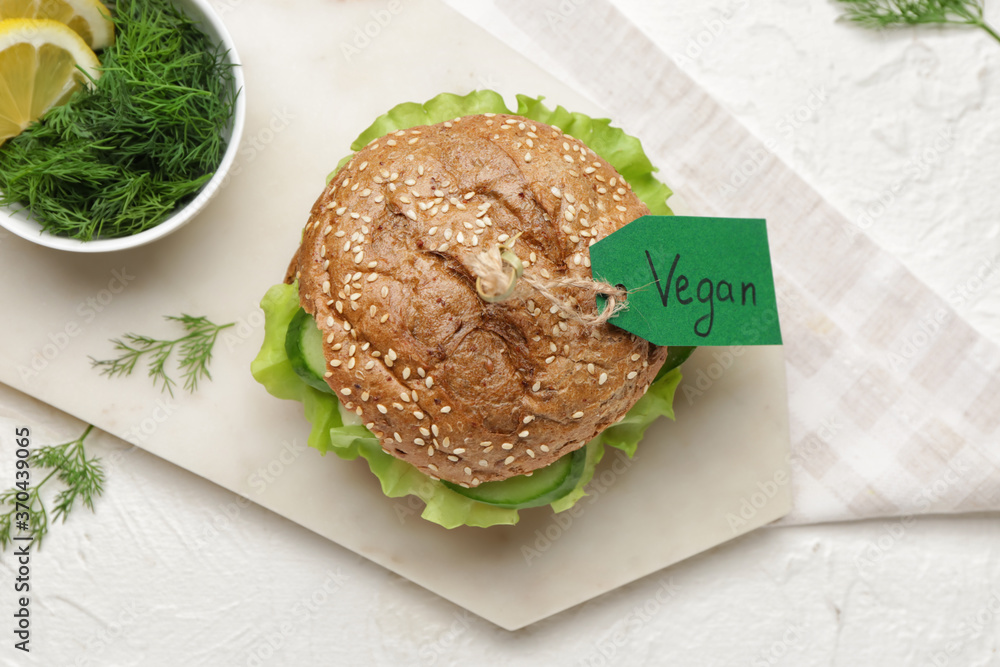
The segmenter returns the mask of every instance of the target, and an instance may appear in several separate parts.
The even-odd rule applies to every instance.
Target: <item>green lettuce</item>
[[[251,366],[252,376],[277,398],[300,401],[312,426],[307,444],[324,454],[331,452],[347,461],[362,457],[381,484],[382,492],[389,497],[416,496],[426,503],[421,517],[444,527],[510,525],[518,522],[518,511],[476,502],[451,490],[405,462],[384,452],[377,438],[362,425],[345,424],[336,397],[305,384],[294,371],[285,353],[285,336],[290,321],[300,307],[297,285],[281,284],[270,288],[261,303],[266,319],[264,344]],[[583,141],[616,168],[632,186],[633,190],[655,215],[673,215],[665,201],[672,192],[652,176],[656,170],[645,155],[638,140],[613,127],[607,119],[595,119],[557,107],[553,111],[542,105],[542,99],[519,95],[517,111],[509,111],[498,92],[475,91],[465,96],[442,94],[425,103],[404,103],[381,116],[350,146],[353,152],[389,132],[479,113],[513,113],[554,126]],[[577,488],[551,505],[556,513],[567,510],[586,494],[585,487],[591,480],[607,446],[619,448],[631,458],[647,427],[659,416],[674,418],[672,402],[681,374],[677,368],[658,377],[643,396],[623,418],[587,443],[587,464]],[[338,166],[338,170],[350,159],[348,155]]]

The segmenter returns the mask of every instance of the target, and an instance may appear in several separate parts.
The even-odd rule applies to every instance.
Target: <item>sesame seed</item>
[[[357,360],[353,357],[351,357],[348,362],[347,367],[349,369],[353,369]]]
[[[402,373],[402,378],[406,381],[409,377],[411,372],[409,367],[405,367]]]
[[[524,155],[524,160],[526,163],[530,163],[532,159],[531,153],[527,151]]]
[[[550,450],[548,446],[543,444],[544,445],[540,445],[540,448],[543,453],[548,453]]]
[[[370,273],[367,278],[367,282],[373,282],[378,279],[378,274],[374,273]]]
[[[458,456],[450,455],[447,457],[449,461],[456,462],[458,462],[460,460]]]
[[[576,411],[572,416],[572,418],[577,419],[581,418],[585,415],[583,411]]]
[[[405,214],[408,218],[414,221],[416,221],[417,218],[416,213],[414,209],[408,209]]]
[[[426,374],[425,370],[421,367],[417,367],[417,372],[420,377],[423,378],[427,375]]]
[[[333,326],[335,322],[333,317],[332,316],[328,316],[326,320],[326,324],[329,328]]]
[[[540,388],[540,382],[536,381],[532,386],[532,391],[534,392],[538,392]]]
[[[370,396],[369,392],[366,391],[362,393],[361,398],[363,402],[367,402],[369,400]]]
[[[413,414],[416,419],[421,420],[424,418],[424,413],[423,413],[419,411],[415,411]]]
[[[529,436],[529,431],[525,430],[518,434],[520,438],[525,438]]]
[[[422,435],[426,436],[430,436],[430,432],[427,428],[423,427],[420,427],[419,430]]]
[[[630,359],[634,362],[639,360],[640,359],[640,355],[638,353],[634,353],[636,354],[631,355]]]
[[[434,436],[437,437],[439,436],[439,427],[435,424],[433,424],[431,428],[431,432],[432,431]]]
[[[528,424],[529,423],[535,419],[535,415],[528,415],[522,420],[524,424]]]
[[[344,388],[340,391],[343,395],[347,396],[351,395],[352,392],[350,388]]]
[[[393,436],[396,441],[398,442],[402,442],[402,439],[399,433],[398,432],[394,432]]]
[[[410,398],[408,393],[404,391],[400,393],[400,397],[403,402],[410,402]]]
[[[381,289],[380,293],[383,298],[386,298],[388,295],[388,287],[384,285]]]
[[[329,362],[332,367],[338,367],[342,364],[341,360],[334,359]]]
[[[527,449],[526,452],[531,458],[535,458],[535,455],[532,449]]]
[[[514,446],[512,443],[502,443],[501,448],[504,450],[512,450]]]
[[[425,384],[428,389],[432,388],[432,387],[434,383],[433,377],[429,376],[425,379]]]
[[[451,407],[449,406],[445,406],[440,409],[441,413],[446,414],[451,412]]]
[[[381,404],[377,404],[377,406],[376,406],[380,413],[385,414],[387,414],[388,410],[385,406]]]
[[[637,376],[637,372],[636,371],[632,371],[627,375],[627,379],[631,380],[635,378]]]
[[[450,439],[449,437],[445,437],[443,440],[443,446],[445,447],[449,447],[450,445]]]
[[[513,461],[514,463],[515,457],[513,456],[509,456],[504,460],[504,464],[507,465],[511,464]]]
[[[457,455],[463,454],[466,452],[465,448],[459,448],[453,449],[453,453]]]
[[[403,405],[397,402],[395,402],[392,404],[394,408],[400,411],[404,409]]]
[[[550,364],[555,360],[555,356],[550,356],[546,358],[545,361],[546,364]]]
[[[599,381],[599,385],[601,385],[605,384],[608,378],[608,377],[607,373],[602,373],[600,376]]]
[[[480,460],[477,464],[481,467],[486,467],[489,465],[487,460]]]

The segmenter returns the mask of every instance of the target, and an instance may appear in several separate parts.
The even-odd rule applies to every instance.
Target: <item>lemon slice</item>
[[[80,86],[88,81],[77,65],[95,79],[99,76],[100,61],[79,35],[64,24],[48,19],[9,19],[0,21],[0,144],[16,135],[54,106],[63,102]]]
[[[0,0],[0,19],[19,18],[28,18],[51,19],[67,25],[83,38],[91,49],[98,50],[106,48],[114,42],[114,24],[109,20],[110,12],[99,0]]]

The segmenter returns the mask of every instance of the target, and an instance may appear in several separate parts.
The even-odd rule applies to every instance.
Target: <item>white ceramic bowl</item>
[[[11,209],[0,209],[0,226],[22,238],[47,247],[74,252],[89,253],[117,251],[141,246],[164,237],[188,223],[203,209],[219,189],[234,161],[244,129],[245,110],[244,78],[238,55],[233,42],[221,19],[208,0],[175,0],[175,5],[198,22],[200,28],[213,40],[223,45],[233,66],[234,85],[239,92],[235,105],[233,120],[227,132],[228,145],[221,162],[211,180],[205,184],[193,199],[175,211],[159,225],[145,231],[126,237],[84,241],[53,235],[43,231],[39,223],[30,219],[25,211],[15,211]]]

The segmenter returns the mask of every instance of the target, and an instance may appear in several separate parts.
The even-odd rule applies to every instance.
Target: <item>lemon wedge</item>
[[[88,83],[78,66],[94,79],[99,77],[100,61],[79,35],[63,23],[45,19],[9,19],[0,21],[0,144],[16,135],[54,106],[63,102],[79,87]]]
[[[114,26],[109,17],[111,12],[98,0],[0,0],[0,19],[23,18],[51,19],[67,25],[83,38],[91,50],[101,50],[111,45],[114,40]]]

